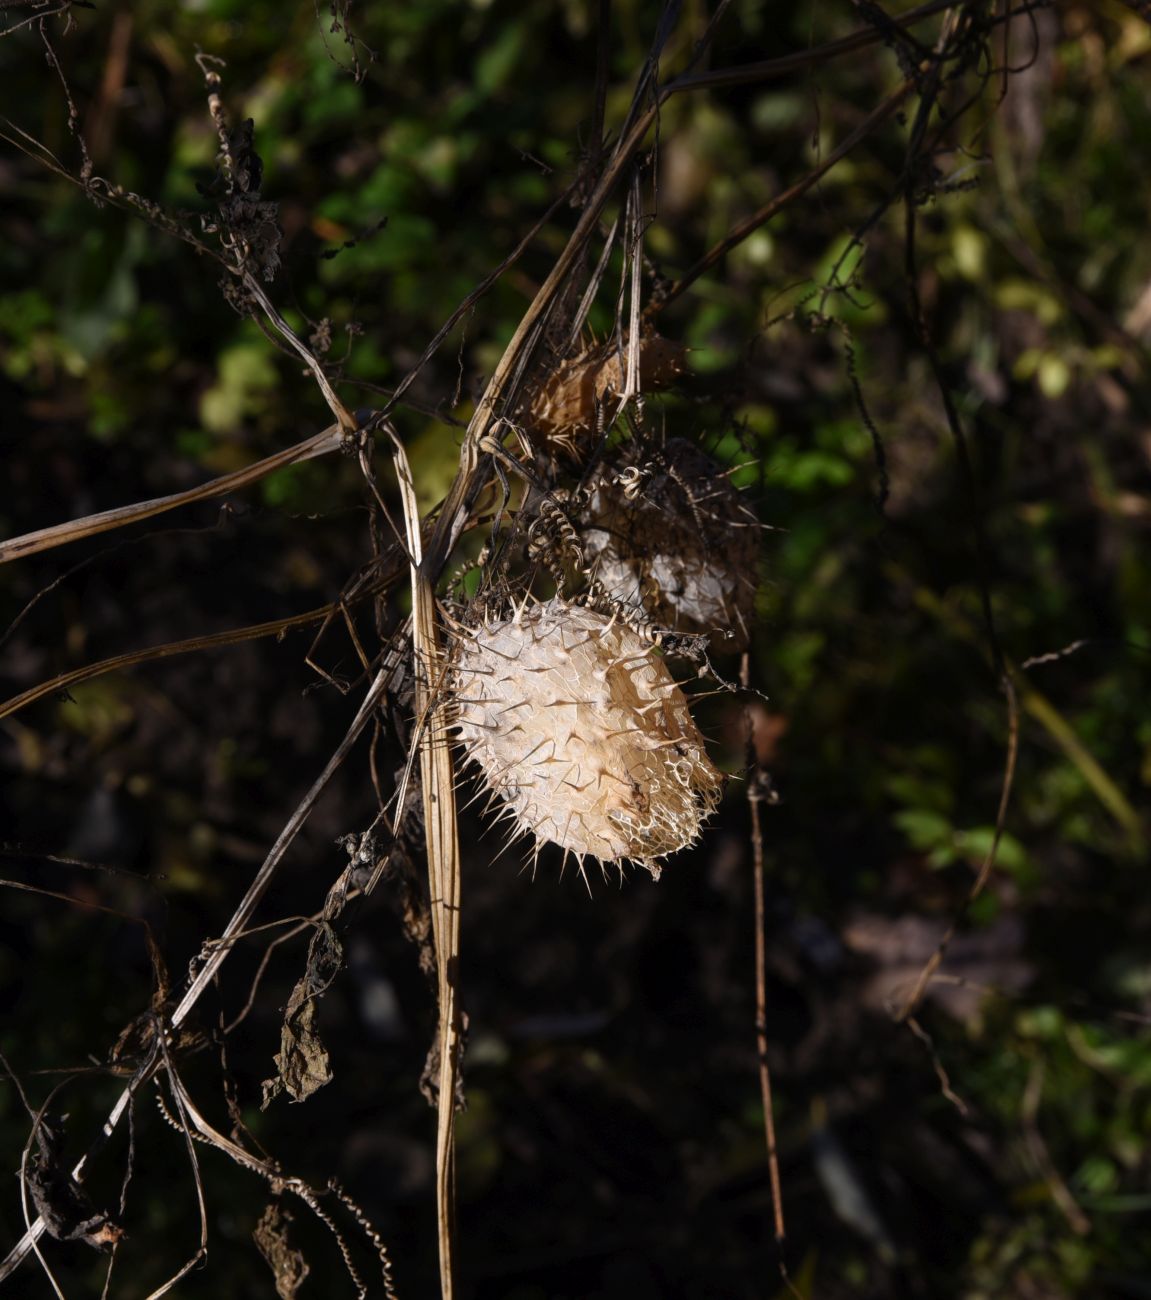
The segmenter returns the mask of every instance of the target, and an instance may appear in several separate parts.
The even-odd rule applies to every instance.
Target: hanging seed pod
[[[554,598],[543,604],[519,608],[513,616],[469,630],[459,644],[454,667],[457,730],[468,758],[477,765],[517,833],[560,845],[581,860],[589,856],[606,864],[634,860],[659,878],[659,859],[696,841],[705,818],[715,809],[724,779],[711,763],[684,696],[658,653],[619,621]]]
[[[539,441],[574,458],[581,454],[581,441],[596,428],[597,408],[623,392],[626,380],[627,346],[620,350],[614,343],[590,349],[555,367],[535,389],[528,404],[526,422]],[[639,388],[642,393],[652,392],[669,385],[684,372],[686,349],[680,344],[653,334],[641,339],[639,346]]]
[[[712,634],[718,649],[741,650],[747,646],[758,580],[760,526],[754,514],[719,466],[691,442],[673,438],[652,459],[642,459],[630,445],[620,459],[603,467],[584,520],[584,550],[593,574],[610,596],[659,625],[682,633]]]

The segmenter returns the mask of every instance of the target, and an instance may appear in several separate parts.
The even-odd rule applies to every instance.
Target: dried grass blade
[[[109,531],[194,502],[224,495],[247,487],[279,469],[327,454],[339,448],[344,434],[338,425],[333,425],[303,441],[260,461],[185,491],[97,513],[0,542],[0,563],[5,563],[77,540]]]
[[[418,509],[411,472],[404,447],[390,426],[386,426],[394,445],[394,459],[400,489],[411,564],[412,628],[417,715],[421,722],[418,740],[430,894],[438,977],[439,1065],[437,1128],[437,1219],[442,1297],[447,1300],[453,1295],[454,1125],[460,1040],[455,981],[459,957],[460,867],[452,755],[447,728],[446,701],[440,688],[442,662],[432,580],[423,563]]]
[[[0,703],[0,719],[10,716],[42,699],[104,674],[187,653],[236,644],[273,635],[278,636],[292,629],[321,622],[339,609],[339,605],[334,603],[304,613],[255,625],[163,644],[114,656],[58,675]]]

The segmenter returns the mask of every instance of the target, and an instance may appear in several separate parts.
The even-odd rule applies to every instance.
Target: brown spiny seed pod
[[[658,878],[660,858],[693,843],[717,803],[724,779],[709,759],[684,697],[659,654],[627,627],[592,610],[552,599],[545,603],[519,607],[513,615],[469,630],[460,640],[454,664],[456,727],[468,758],[478,766],[488,787],[499,797],[516,832],[562,846],[581,862],[588,856],[606,863],[638,862]]]
[[[581,453],[580,441],[595,428],[597,407],[623,392],[626,378],[627,343],[621,348],[611,344],[594,347],[562,363],[545,376],[533,392],[528,405],[527,424],[539,440],[575,458]],[[686,351],[683,345],[653,334],[639,340],[639,387],[641,392],[652,392],[669,385],[685,371],[684,359]]]
[[[711,634],[717,647],[740,651],[747,646],[758,580],[760,529],[754,514],[720,467],[694,444],[675,438],[649,459],[629,445],[621,457],[603,467],[584,518],[584,551],[592,572],[610,596],[658,625],[680,632]]]

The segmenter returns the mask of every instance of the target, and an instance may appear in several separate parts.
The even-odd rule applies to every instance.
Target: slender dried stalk
[[[330,453],[341,446],[344,434],[339,425],[334,425],[269,457],[185,491],[97,513],[0,542],[0,563],[8,562],[87,537],[94,536],[157,515],[184,505],[225,495],[252,485],[277,470]]]
[[[68,691],[71,687],[111,672],[123,670],[140,664],[270,636],[279,636],[289,630],[322,622],[341,608],[337,602],[301,614],[243,628],[163,644],[111,657],[58,675],[0,703],[0,719],[10,716],[46,697]]]
[[[455,983],[459,957],[460,865],[452,755],[446,715],[446,699],[439,688],[442,665],[433,584],[423,566],[420,521],[413,480],[405,449],[390,426],[386,426],[394,445],[395,467],[400,488],[408,548],[411,559],[412,633],[417,714],[421,724],[418,738],[431,910],[437,963],[439,1028],[439,1069],[436,1154],[437,1168],[437,1215],[441,1292],[445,1300],[453,1296],[454,1178],[454,1124],[460,1048],[460,1025]]]
[[[773,1227],[781,1274],[786,1283],[788,1278],[784,1256],[785,1226],[781,1180],[779,1170],[770,1069],[767,1058],[768,1043],[767,1022],[764,852],[760,808],[764,798],[764,774],[758,760],[750,712],[746,712],[747,722],[747,751],[749,771],[747,791],[753,860],[755,947],[755,1025],[758,1068],[773,1217]],[[750,655],[745,650],[741,663],[741,683],[746,691],[750,686]]]

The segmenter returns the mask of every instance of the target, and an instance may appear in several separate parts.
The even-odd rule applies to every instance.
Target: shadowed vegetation
[[[1151,930],[1147,844],[1151,757],[1151,248],[1148,244],[1151,28],[1139,5],[987,2],[851,4],[481,3],[5,5],[0,46],[0,676],[0,971],[5,1162],[4,1252],[43,1214],[39,1251],[63,1294],[132,1297],[148,1295],[193,1262],[173,1293],[194,1296],[434,1294],[438,1281],[436,1112],[445,980],[467,1019],[455,1129],[456,1295],[482,1297],[764,1296],[841,1297],[1141,1297],[1151,1265]],[[461,944],[445,975],[445,908],[429,902],[423,791],[445,746],[411,764],[436,680],[421,629],[420,581],[441,599],[436,638],[525,592],[583,600],[662,641],[727,789],[701,841],[647,872],[582,876],[545,847],[533,876],[495,830],[460,762]],[[745,585],[713,577],[707,613],[676,624],[683,553],[725,548],[700,493],[667,474],[684,441],[742,492],[729,509],[740,573],[760,580],[743,651]],[[762,852],[764,1053],[757,1053],[756,859]],[[77,1185],[67,1179],[127,1087],[132,1101]],[[49,1273],[32,1254],[0,1286],[49,1298]],[[612,595],[611,567],[661,588],[653,605]],[[762,1061],[773,1083],[777,1179],[765,1151]],[[266,856],[314,792],[282,860]],[[657,565],[660,510],[679,555]],[[735,636],[697,637],[725,617]]]

